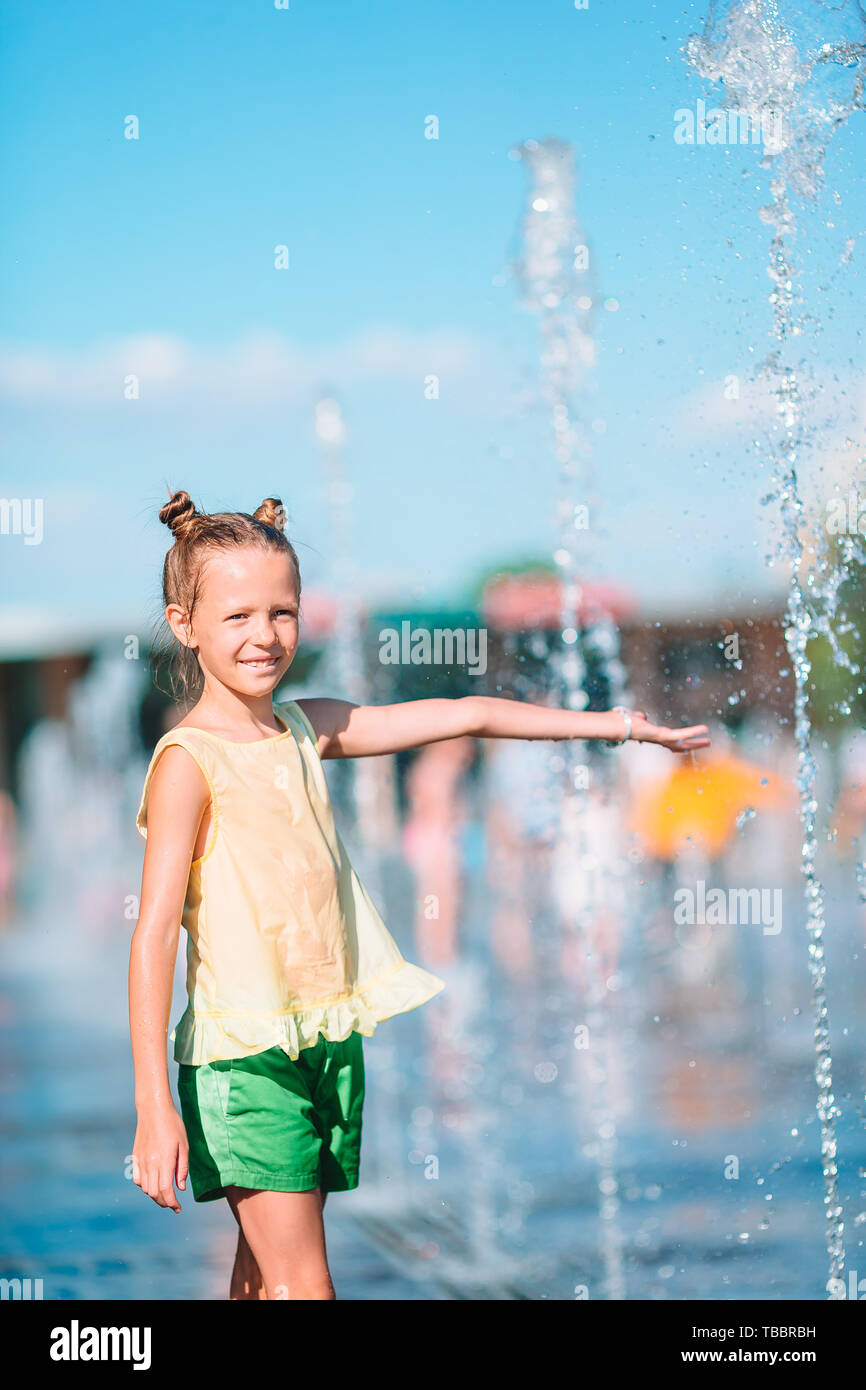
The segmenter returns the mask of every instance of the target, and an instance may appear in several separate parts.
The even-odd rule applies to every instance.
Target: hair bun
[[[178,490],[172,494],[169,501],[160,509],[159,519],[170,528],[175,537],[181,538],[195,517],[199,515],[187,492],[183,490]]]
[[[261,504],[253,514],[253,519],[270,526],[281,533],[285,532],[286,518],[286,511],[280,498],[268,497]]]

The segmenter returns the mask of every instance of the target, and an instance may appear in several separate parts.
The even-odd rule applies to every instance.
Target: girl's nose
[[[263,620],[255,631],[252,639],[257,645],[270,650],[279,645],[276,634],[275,626],[271,620],[268,618]]]

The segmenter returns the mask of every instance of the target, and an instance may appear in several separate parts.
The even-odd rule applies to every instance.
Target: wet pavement
[[[533,921],[535,966],[509,970],[491,946],[491,895],[477,864],[469,869],[461,919],[461,960],[438,970],[449,987],[427,1005],[383,1023],[365,1045],[368,1084],[360,1188],[330,1196],[325,1216],[329,1258],[339,1298],[360,1300],[555,1299],[622,1297],[633,1299],[823,1299],[827,1273],[804,932],[792,921],[786,962],[768,970],[769,948],[743,938],[710,989],[677,977],[675,958],[649,931],[626,933],[619,965],[622,987],[604,1001],[605,1076],[594,1083],[572,1035],[586,1012],[579,987],[563,971],[552,920],[540,910]],[[181,1215],[155,1208],[128,1177],[135,1124],[125,991],[131,921],[98,909],[87,928],[57,893],[39,896],[2,938],[2,1275],[42,1279],[45,1299],[222,1299],[226,1297],[237,1227],[225,1203],[197,1204],[186,1194]],[[862,921],[842,878],[828,895],[827,977],[831,990],[841,1189],[845,1209],[848,1268],[864,1269],[863,1008]],[[389,923],[407,958],[419,960],[411,936],[412,880],[396,860],[389,868]],[[118,879],[123,903],[138,870],[133,855]],[[178,962],[172,1023],[183,1008],[182,963]]]

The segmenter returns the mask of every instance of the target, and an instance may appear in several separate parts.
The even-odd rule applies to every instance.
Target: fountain
[[[760,166],[768,172],[770,202],[758,214],[771,233],[767,271],[773,286],[769,299],[772,311],[771,349],[760,371],[775,399],[775,419],[769,443],[774,472],[770,498],[778,504],[782,532],[776,559],[792,567],[784,627],[795,678],[794,724],[797,752],[809,970],[815,1030],[815,1075],[825,1191],[826,1241],[829,1260],[828,1294],[844,1297],[844,1251],[842,1210],[838,1190],[836,1120],[841,1114],[835,1100],[824,957],[824,888],[816,868],[816,765],[812,750],[808,687],[812,666],[808,643],[819,634],[828,639],[838,661],[854,675],[859,674],[838,639],[842,628],[837,596],[863,536],[846,534],[835,549],[825,528],[819,529],[816,543],[808,549],[803,536],[804,503],[801,490],[802,455],[816,444],[802,383],[804,362],[794,359],[794,339],[803,336],[807,320],[796,312],[795,282],[802,271],[794,252],[797,224],[793,203],[814,204],[823,188],[825,151],[832,135],[853,111],[863,109],[866,15],[860,3],[812,4],[804,9],[775,0],[732,0],[726,5],[711,3],[703,33],[691,35],[684,46],[685,61],[705,80],[722,85],[721,108],[759,126],[764,137]]]
[[[594,659],[607,687],[607,704],[628,703],[617,629],[606,613],[590,611],[582,583],[593,569],[598,530],[588,413],[587,378],[596,358],[593,333],[595,297],[588,246],[574,211],[574,167],[571,146],[555,139],[526,141],[511,154],[526,163],[531,180],[523,228],[524,250],[518,273],[528,307],[539,316],[543,345],[541,360],[543,393],[551,414],[554,457],[559,466],[555,561],[561,581],[560,646],[552,655],[556,704],[582,710],[589,703],[586,687],[589,659]],[[591,1045],[584,1051],[588,1106],[594,1138],[584,1151],[595,1154],[605,1298],[619,1300],[625,1297],[616,1159],[616,1120],[610,1103],[608,989],[598,961],[589,948],[593,923],[611,900],[611,861],[589,853],[588,774],[575,743],[562,742],[550,762],[564,773],[558,785],[560,822],[555,858],[561,867],[558,900],[563,938],[575,932],[591,964],[584,974],[584,1018]],[[595,757],[592,772],[610,792],[615,775],[612,759]],[[572,1061],[578,1066],[576,1043]],[[576,915],[573,902],[582,903]]]

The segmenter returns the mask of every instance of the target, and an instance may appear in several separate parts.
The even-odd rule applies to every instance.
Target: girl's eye
[[[293,617],[297,616],[294,610],[276,610],[280,614],[284,614]],[[228,620],[232,621],[236,618],[245,618],[247,615],[243,613],[237,613],[230,616]]]

